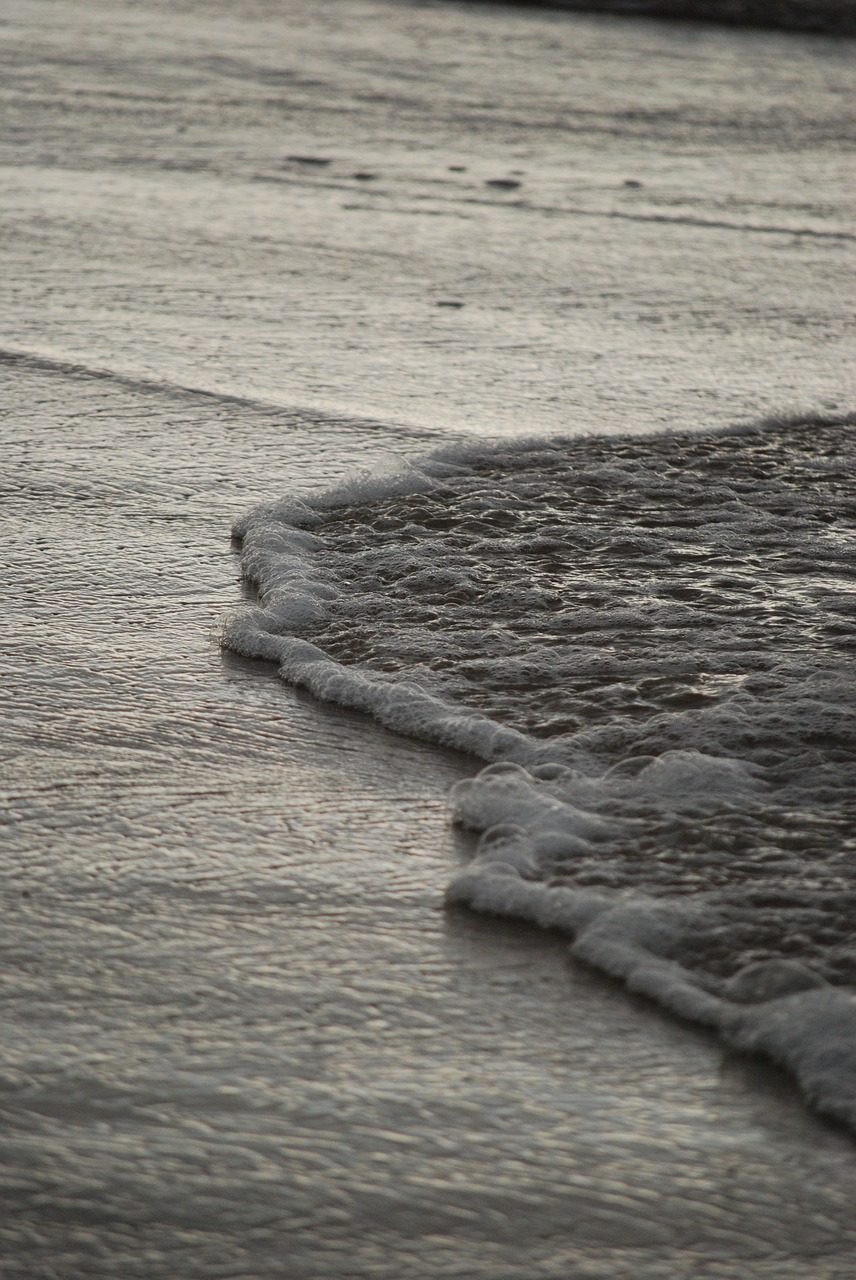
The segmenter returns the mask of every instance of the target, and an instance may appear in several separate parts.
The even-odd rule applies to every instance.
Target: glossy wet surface
[[[296,534],[276,514],[251,518],[241,559],[261,586],[264,606],[237,628],[241,653],[262,653],[281,634],[312,642],[306,680],[296,681],[349,707],[366,705],[328,674],[329,692],[313,677],[322,654],[356,677],[381,723],[397,727],[409,702],[410,732],[429,741],[449,742],[449,718],[469,716],[471,748],[487,760],[516,760],[544,777],[488,772],[483,806],[465,804],[480,829],[513,820],[518,790],[522,826],[542,835],[527,844],[526,874],[557,886],[595,887],[690,901],[714,910],[667,950],[707,978],[729,977],[746,964],[782,957],[810,964],[825,979],[853,986],[856,579],[851,561],[856,547],[854,419],[769,424],[757,432],[567,441],[556,437],[472,456],[450,450],[418,463],[399,482],[413,491],[307,512]],[[260,649],[248,644],[255,614],[262,630]],[[299,669],[290,659],[282,674],[292,680]]]
[[[748,416],[802,397],[818,409],[845,396],[846,171],[841,141],[843,53],[835,43],[691,33],[495,11],[366,5],[212,12],[205,6],[77,6],[65,11],[33,3],[8,7],[3,56],[10,115],[4,143],[4,346],[151,380],[153,387],[15,358],[3,362],[3,819],[2,1259],[8,1277],[486,1277],[804,1277],[850,1277],[856,1164],[851,1140],[811,1117],[790,1084],[567,962],[563,942],[442,908],[442,891],[459,852],[444,822],[446,788],[472,768],[287,691],[268,668],[220,656],[218,620],[241,596],[228,525],[252,503],[422,450],[428,430],[569,429],[568,405],[587,426],[656,425],[691,407],[708,422]],[[582,31],[588,57],[535,78],[545,46]],[[541,209],[516,207],[517,189],[486,186],[522,168]],[[366,214],[376,182],[352,176],[382,166],[393,192]],[[690,50],[702,57],[680,83],[665,76]],[[178,381],[214,393],[192,398],[170,388]],[[734,126],[720,130],[726,81]]]

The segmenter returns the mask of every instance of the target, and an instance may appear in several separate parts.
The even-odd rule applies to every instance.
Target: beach
[[[251,598],[229,530],[254,504],[320,491],[366,471],[393,474],[432,448],[480,437],[715,429],[785,413],[844,413],[856,406],[852,329],[852,50],[835,40],[474,5],[283,4],[81,5],[11,4],[6,15],[2,346],[5,580],[2,849],[4,920],[0,1273],[7,1277],[556,1277],[850,1277],[856,1164],[852,1134],[814,1115],[790,1078],[571,959],[563,936],[445,906],[444,889],[474,843],[447,823],[447,790],[477,772],[479,761],[398,735],[281,683],[274,667],[221,649],[222,620]]]

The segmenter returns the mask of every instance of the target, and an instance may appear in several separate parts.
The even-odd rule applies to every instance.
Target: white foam
[[[320,699],[369,714],[380,723],[396,732],[486,759],[526,758],[532,756],[532,745],[523,735],[481,716],[462,711],[415,685],[344,667],[328,658],[317,646],[279,631],[302,629],[316,620],[322,611],[316,600],[301,594],[273,609],[246,610],[225,620],[222,635],[223,643],[236,653],[277,662],[284,681],[307,690]]]
[[[801,992],[752,1006],[747,1009],[726,1005],[719,1025],[726,1039],[741,1050],[762,1053],[793,1072],[804,1092],[817,1108],[826,1114],[856,1129],[856,999],[851,992],[829,988]]]
[[[731,435],[465,445],[408,465],[395,458],[382,475],[362,475],[327,493],[266,505],[239,522],[244,572],[256,585],[262,602],[227,619],[223,642],[240,653],[276,661],[283,678],[327,700],[367,713],[391,729],[494,762],[450,793],[451,820],[482,834],[475,857],[450,883],[449,902],[567,932],[574,954],[683,1016],[717,1028],[735,1044],[764,1051],[792,1069],[819,1107],[855,1126],[856,1018],[852,997],[836,983],[856,980],[851,936],[856,890],[846,845],[856,754],[854,526],[846,488],[855,463],[850,420],[763,424]]]
[[[542,928],[559,930],[575,937],[570,953],[624,982],[630,990],[648,997],[683,1018],[717,1029],[726,1041],[744,1051],[763,1053],[794,1074],[802,1089],[818,1110],[856,1129],[856,998],[851,992],[829,987],[804,965],[783,966],[781,962],[749,966],[719,993],[705,988],[689,970],[662,955],[692,929],[715,927],[716,921],[697,907],[552,887],[525,878],[534,866],[525,854],[525,836],[496,857],[482,855],[455,877],[447,892],[449,903],[465,905],[476,911],[525,920]]]

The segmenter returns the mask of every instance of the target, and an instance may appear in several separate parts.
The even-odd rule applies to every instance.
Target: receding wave
[[[575,953],[685,1016],[718,1028],[733,1044],[765,1052],[792,1069],[818,1107],[856,1127],[856,497],[856,417],[769,423],[724,434],[679,434],[643,439],[552,439],[447,450],[384,477],[359,479],[321,496],[258,508],[239,524],[244,572],[257,585],[261,602],[226,621],[224,643],[238,652],[279,662],[282,677],[330,700],[368,712],[393,729],[474,754],[491,763],[450,795],[453,820],[482,834],[475,857],[449,885],[448,900],[565,930]]]

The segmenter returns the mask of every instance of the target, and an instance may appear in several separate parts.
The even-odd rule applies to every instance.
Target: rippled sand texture
[[[6,236],[12,258],[0,295],[4,344],[209,389],[456,430],[636,429],[733,423],[784,410],[851,408],[854,395],[852,307],[854,81],[852,47],[840,41],[473,6],[347,3],[260,5],[74,4],[58,24],[52,3],[9,1],[4,32]]]
[[[285,689],[267,667],[219,654],[219,618],[241,598],[228,525],[254,503],[324,484],[463,432],[710,425],[802,404],[820,412],[852,401],[845,264],[852,249],[849,53],[833,42],[669,28],[475,8],[366,4],[9,4],[3,6],[2,385],[3,590],[0,853],[3,887],[0,1266],[5,1280],[480,1277],[486,1280],[677,1277],[851,1280],[856,1166],[851,1140],[810,1116],[789,1083],[569,962],[563,940],[443,909],[443,890],[460,851],[444,822],[444,792],[476,765],[417,745]]]

